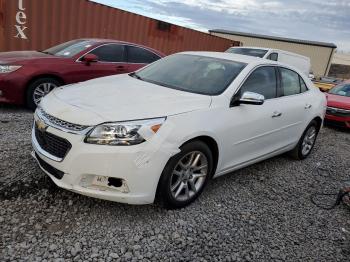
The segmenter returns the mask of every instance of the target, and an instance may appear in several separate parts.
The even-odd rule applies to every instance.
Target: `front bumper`
[[[118,202],[132,204],[148,204],[154,202],[157,187],[160,176],[169,158],[179,150],[175,148],[166,148],[166,143],[160,143],[164,136],[156,134],[152,139],[141,144],[133,146],[113,146],[88,144],[83,142],[85,136],[65,132],[49,126],[46,131],[63,138],[69,141],[73,145],[63,160],[59,161],[52,158],[43,152],[35,137],[34,126],[32,133],[32,143],[35,154],[32,154],[43,171],[48,174],[55,184],[62,188],[87,196]],[[122,187],[104,186],[96,185],[93,182],[95,176],[121,179],[123,183]],[[61,179],[48,171],[40,162],[42,161],[64,174]]]
[[[5,74],[0,74],[0,103],[22,104],[24,103],[25,92],[26,84],[28,80],[27,77],[21,74],[16,71],[16,72]]]
[[[350,117],[337,116],[329,114],[326,114],[325,117],[326,123],[334,124],[343,127],[350,128]]]

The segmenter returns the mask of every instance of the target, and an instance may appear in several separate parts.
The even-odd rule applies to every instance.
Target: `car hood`
[[[133,120],[168,116],[187,112],[209,107],[211,103],[211,97],[209,96],[190,93],[164,87],[133,78],[126,74],[122,75],[112,76],[96,79],[68,86],[57,88],[43,99],[40,105],[47,113],[63,120],[73,123],[84,125],[95,125],[103,122]]]
[[[331,94],[327,93],[329,94],[326,94],[327,98],[327,106],[340,108],[350,110],[350,97],[343,96]]]
[[[0,52],[0,64],[5,64],[18,62],[35,59],[44,58],[52,58],[53,56],[39,52],[35,51],[14,51],[12,52]]]

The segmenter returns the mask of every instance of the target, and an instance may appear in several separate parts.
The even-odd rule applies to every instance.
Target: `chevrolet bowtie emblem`
[[[46,131],[47,127],[46,123],[40,119],[39,118],[36,122],[37,127],[39,131],[44,132]]]

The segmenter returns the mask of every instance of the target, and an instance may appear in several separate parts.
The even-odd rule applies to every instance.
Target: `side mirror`
[[[242,96],[234,98],[233,99],[231,102],[231,106],[237,106],[241,104],[261,105],[264,103],[265,99],[263,95],[257,93],[246,91],[248,92],[244,92]]]
[[[86,54],[82,59],[82,61],[86,62],[85,63],[89,65],[89,64],[93,62],[97,62],[98,61],[98,57],[96,55],[92,54]]]

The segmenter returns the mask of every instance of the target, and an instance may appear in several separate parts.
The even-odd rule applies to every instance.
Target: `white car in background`
[[[326,97],[302,74],[294,68],[280,63],[247,56],[212,52],[185,52],[166,57],[134,73],[97,79],[56,89],[45,97],[36,111],[32,134],[33,154],[40,166],[58,186],[88,196],[131,204],[150,204],[157,198],[166,208],[178,208],[186,206],[199,196],[209,180],[282,153],[289,152],[298,159],[304,159],[310,154],[323,121],[326,107]]]
[[[269,48],[251,47],[232,47],[225,51],[225,52],[237,54],[253,56],[258,57],[283,63],[293,66],[303,72],[307,76],[309,76],[311,69],[311,65],[310,58],[302,55],[287,51],[283,50]]]

